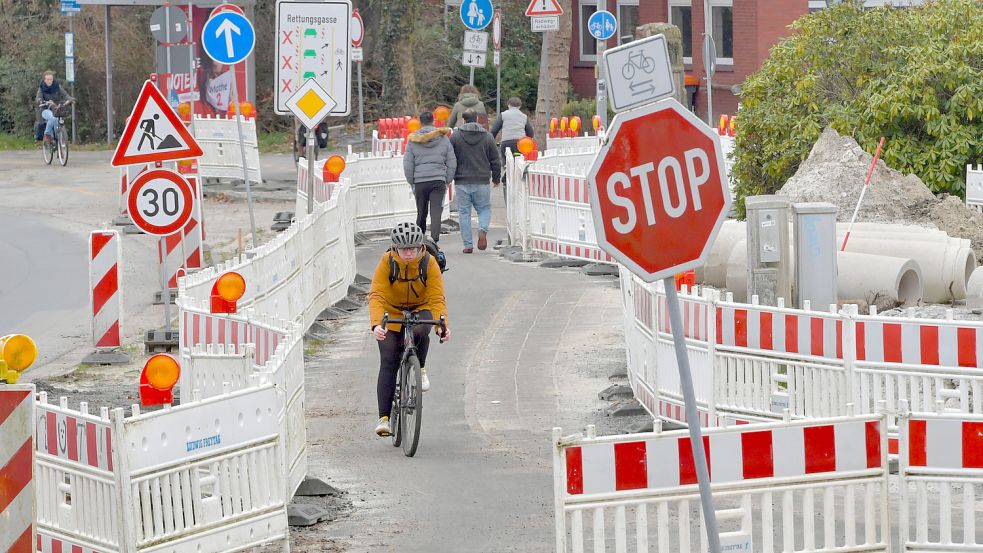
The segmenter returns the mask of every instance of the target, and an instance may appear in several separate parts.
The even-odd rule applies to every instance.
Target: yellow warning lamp
[[[550,119],[549,130],[549,137],[556,137],[557,128],[559,123],[558,122],[558,118],[554,117]]]
[[[337,155],[331,155],[326,161],[322,170],[322,178],[325,183],[334,182],[338,182],[340,176],[346,167],[346,163],[344,157]]]
[[[527,137],[522,137],[517,143],[517,148],[523,155],[525,160],[532,161],[538,159],[537,145],[534,139]]]
[[[559,128],[561,136],[565,135],[568,128],[569,119],[566,115],[560,118],[560,124]]]
[[[729,121],[727,135],[734,138],[736,131],[736,120],[737,116],[735,115],[730,117]]]
[[[575,116],[569,121],[569,126],[571,133],[575,136],[578,134],[581,127],[582,122],[580,116]]]
[[[411,133],[418,131],[422,126],[421,121],[417,118],[412,118],[407,121],[406,126],[407,130]]]
[[[225,273],[216,280],[211,292],[211,313],[237,313],[237,301],[243,296],[246,289],[246,284],[244,278],[237,272],[230,271]]]
[[[240,105],[240,109],[241,113],[244,117],[248,119],[255,118],[257,113],[255,107],[251,102],[247,101],[243,101]]]
[[[18,381],[20,374],[34,363],[37,357],[37,348],[35,342],[28,336],[21,334],[11,334],[0,338],[0,381],[4,381],[10,384],[14,384]]]
[[[601,128],[601,119],[600,115],[594,115],[592,118],[592,127],[596,134]]]
[[[156,354],[147,361],[141,373],[140,384],[140,400],[142,406],[169,404],[173,402],[173,395],[172,390],[180,376],[180,366],[175,358],[166,354]]]
[[[440,105],[434,110],[433,114],[435,121],[435,127],[444,127],[449,118],[451,111],[449,107],[442,105]]]
[[[726,134],[726,130],[728,125],[728,117],[726,114],[722,114],[719,119],[718,130],[718,134],[722,136]]]
[[[191,115],[191,106],[190,102],[180,102],[177,107],[177,112],[180,117],[183,121],[190,121]]]

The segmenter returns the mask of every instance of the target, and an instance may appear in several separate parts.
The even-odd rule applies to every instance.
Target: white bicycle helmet
[[[423,245],[424,239],[423,233],[415,223],[409,222],[403,222],[396,225],[391,232],[392,245],[396,248],[404,248],[419,247]]]

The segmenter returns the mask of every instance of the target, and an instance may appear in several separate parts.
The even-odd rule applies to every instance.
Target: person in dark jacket
[[[36,139],[41,140],[41,130],[43,126],[43,138],[45,142],[51,142],[59,117],[65,115],[63,110],[66,104],[73,99],[60,85],[54,76],[53,72],[49,70],[44,72],[42,80],[37,91],[35,104],[38,108],[35,129]],[[46,102],[51,102],[54,104],[49,106]]]
[[[500,150],[502,157],[503,168],[507,166],[506,161],[507,150],[513,153],[517,152],[517,143],[522,137],[534,137],[534,131],[528,117],[521,110],[522,101],[517,97],[513,97],[508,100],[508,110],[499,114],[491,130],[491,135],[496,136],[501,132]],[[507,180],[503,174],[502,182],[507,186]]]
[[[464,246],[463,253],[468,254],[473,252],[471,221],[471,210],[473,205],[478,214],[478,222],[479,228],[477,246],[480,251],[487,248],[487,235],[491,219],[490,180],[497,188],[501,180],[501,160],[492,135],[477,123],[477,113],[473,110],[466,110],[461,117],[465,123],[454,132],[451,141],[457,161],[457,166],[454,177],[462,239]]]
[[[447,128],[434,129],[434,119],[432,113],[424,112],[419,117],[422,127],[416,132],[409,136],[403,161],[404,172],[406,179],[413,189],[417,206],[417,224],[425,233],[428,210],[431,217],[431,236],[436,243],[439,239],[444,194],[447,192],[447,186],[454,178],[457,162],[453,148],[447,136],[452,132]]]
[[[457,101],[453,107],[447,123],[448,127],[455,128],[465,124],[461,117],[464,112],[469,109],[474,110],[477,116],[477,122],[487,129],[487,112],[484,104],[481,100],[479,91],[474,85],[466,84],[461,87],[460,93]]]

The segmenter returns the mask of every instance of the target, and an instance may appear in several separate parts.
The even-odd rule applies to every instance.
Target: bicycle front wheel
[[[402,396],[400,422],[404,455],[411,457],[415,455],[418,446],[422,420],[422,404],[423,392],[420,386],[421,379],[420,364],[416,355],[410,355],[401,370],[402,380],[400,388]]]
[[[64,126],[59,126],[57,133],[58,145],[57,143],[59,161],[62,166],[66,166],[67,164],[69,152],[69,140],[67,131]]]
[[[400,385],[402,378],[402,369],[397,376],[397,385],[392,404],[390,416],[390,433],[393,447],[398,447],[401,445],[402,435],[400,422],[400,414],[401,396]]]
[[[42,148],[43,158],[46,164],[51,164],[53,160],[54,156],[54,146],[53,142],[42,142]]]

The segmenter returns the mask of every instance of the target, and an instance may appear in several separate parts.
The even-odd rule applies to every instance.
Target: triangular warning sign
[[[124,130],[111,162],[112,166],[122,166],[185,159],[202,156],[202,149],[160,92],[152,82],[148,80],[144,84]]]
[[[563,15],[563,10],[557,0],[531,0],[531,1],[525,13],[526,16],[556,16]]]

